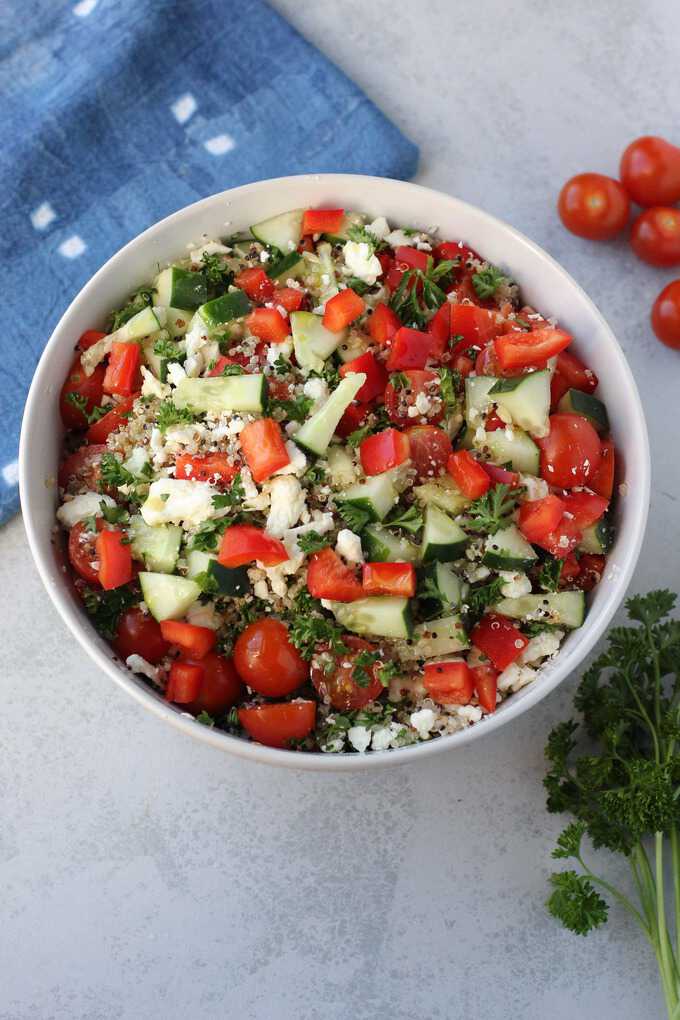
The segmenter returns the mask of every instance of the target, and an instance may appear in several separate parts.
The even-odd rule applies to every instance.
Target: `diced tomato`
[[[475,305],[454,303],[451,307],[451,336],[461,336],[461,351],[468,347],[475,346],[482,348],[487,342],[503,332],[507,327],[503,318],[497,313],[483,309]],[[454,354],[460,353],[459,349],[454,347]]]
[[[231,482],[238,471],[238,467],[230,462],[227,454],[214,452],[201,456],[185,454],[178,456],[175,461],[175,477],[179,479],[185,479],[222,484]]]
[[[305,211],[302,222],[302,235],[308,235],[318,233],[322,233],[337,234],[342,225],[344,214],[344,209],[309,209]]]
[[[568,389],[575,389],[591,394],[596,390],[598,383],[598,378],[587,366],[570,351],[564,350],[558,354],[556,368],[551,381],[551,406],[555,407]]]
[[[104,365],[98,365],[90,376],[86,376],[78,353],[73,363],[61,390],[59,404],[60,413],[63,424],[69,429],[81,429],[87,427],[87,420],[84,413],[68,398],[73,396],[86,399],[85,410],[87,414],[91,413],[94,407],[101,403],[105,373]]]
[[[566,511],[572,515],[573,523],[577,528],[582,530],[589,527],[602,517],[608,506],[608,500],[599,495],[582,491],[565,494],[562,499]]]
[[[97,554],[95,545],[97,536],[97,531],[103,528],[103,519],[99,517],[96,521],[96,531],[91,531],[84,522],[79,521],[70,529],[68,543],[68,554],[71,565],[80,577],[92,584],[99,583]]]
[[[263,529],[250,525],[232,525],[226,529],[222,537],[217,560],[224,566],[229,567],[242,566],[258,560],[266,567],[274,566],[286,561],[289,557],[288,552],[282,542],[266,533]]]
[[[367,404],[352,403],[346,409],[335,431],[338,436],[345,438],[362,426],[370,409],[371,405]]]
[[[373,595],[389,595],[409,598],[415,596],[416,584],[415,568],[412,563],[398,562],[380,562],[363,564],[362,584],[365,593]]]
[[[125,661],[129,656],[135,654],[139,655],[154,665],[159,663],[170,650],[170,644],[163,638],[159,624],[149,613],[143,612],[141,608],[136,606],[129,609],[122,615],[117,628],[116,635],[112,642],[114,649],[121,660]]]
[[[393,337],[386,364],[387,370],[391,372],[407,369],[423,369],[435,350],[436,342],[431,334],[402,326]]]
[[[107,393],[128,396],[140,388],[140,366],[141,360],[140,349],[137,343],[131,342],[117,342],[113,341],[110,357],[103,381],[103,391]]]
[[[487,462],[478,462],[494,484],[503,484],[507,485],[511,488],[518,487],[520,480],[519,473],[511,471]]]
[[[431,356],[434,361],[440,361],[448,345],[450,337],[451,311],[451,306],[448,302],[444,302],[430,321],[428,327],[428,331],[433,338],[433,344],[431,350]]]
[[[364,301],[352,288],[347,288],[335,295],[326,302],[323,318],[323,326],[332,332],[339,332],[344,329],[357,319],[364,311],[366,306]]]
[[[368,328],[370,336],[375,342],[381,346],[388,346],[401,326],[401,322],[395,312],[387,305],[381,302],[377,304],[368,321]]]
[[[614,486],[616,457],[614,444],[610,439],[601,440],[600,451],[600,463],[597,469],[591,477],[588,484],[591,489],[599,495],[607,499],[611,499]]]
[[[330,599],[342,602],[351,602],[359,598],[363,597],[364,593],[361,585],[351,568],[347,566],[331,548],[327,547],[313,554],[310,558],[307,570],[307,588],[313,597],[321,599]]]
[[[87,330],[80,336],[78,343],[78,347],[81,351],[85,351],[91,347],[101,339],[102,339],[108,334],[94,330]]]
[[[501,419],[495,411],[492,411],[486,418],[484,425],[484,429],[487,433],[499,430],[503,430],[507,427],[505,422]]]
[[[575,549],[582,539],[582,533],[569,518],[563,517],[556,529],[536,543],[559,559],[564,559]]]
[[[310,700],[304,701],[299,700],[294,702],[265,704],[237,709],[239,722],[253,740],[264,745],[279,748],[289,748],[292,742],[304,739],[314,728],[316,720],[316,703]]]
[[[165,695],[168,701],[179,704],[187,704],[193,702],[198,696],[204,675],[202,667],[198,664],[176,661],[171,665]]]
[[[498,671],[490,665],[481,664],[471,669],[475,691],[481,708],[488,713],[492,713],[496,710],[497,696],[497,691]]]
[[[305,299],[305,294],[303,290],[292,287],[281,287],[275,289],[272,300],[274,304],[282,306],[288,313],[296,311],[300,309]]]
[[[126,425],[135,400],[139,397],[140,393],[135,393],[114,405],[112,405],[112,409],[91,425],[88,430],[86,436],[88,443],[93,444],[104,444],[110,434],[122,428]]]
[[[475,371],[477,375],[485,376],[503,376],[503,371],[496,355],[493,343],[488,343],[478,354],[475,361]]]
[[[372,352],[368,351],[356,358],[343,364],[338,371],[341,378],[351,373],[362,373],[366,374],[366,380],[356,395],[356,400],[361,403],[366,403],[383,394],[388,380],[388,375],[383,363],[378,361]]]
[[[454,261],[459,260],[460,265],[463,265],[472,259],[480,260],[480,256],[470,247],[459,241],[447,241],[441,243],[434,248],[433,254],[437,262],[442,261]]]
[[[235,285],[246,293],[251,300],[263,303],[272,299],[274,292],[274,285],[262,267],[247,268],[238,273],[234,279]]]
[[[410,454],[410,446],[408,436],[392,427],[363,440],[360,446],[360,458],[364,472],[368,475],[376,475],[395,467],[407,460]]]
[[[417,369],[407,369],[402,372],[407,384],[398,388],[390,381],[385,389],[384,396],[385,406],[391,421],[405,428],[412,425],[414,421],[427,418],[430,423],[437,424],[444,416],[444,407],[440,397],[440,377],[433,371]],[[417,396],[422,393],[429,397],[427,413],[411,416],[408,412],[410,408],[415,407]]]
[[[529,542],[538,544],[556,529],[562,520],[566,508],[564,502],[555,495],[551,494],[541,499],[524,502],[519,511],[519,529]]]
[[[428,264],[429,253],[410,246],[398,246],[395,250],[395,260],[397,264],[409,268],[414,268],[424,272],[427,268]]]
[[[563,330],[550,327],[529,332],[514,331],[495,338],[493,342],[498,361],[505,372],[517,370],[521,368],[542,366],[549,358],[556,356],[572,342],[572,336]]]
[[[452,445],[448,434],[442,429],[434,425],[419,425],[407,429],[406,434],[408,438],[410,447],[410,456],[416,469],[418,479],[423,481],[429,480],[442,474],[452,453]]]
[[[124,542],[125,537],[124,532],[117,530],[103,530],[98,534],[95,545],[98,564],[98,578],[101,585],[105,590],[112,590],[130,582],[133,576],[132,557],[130,545]]]
[[[105,445],[101,444],[94,446],[83,446],[78,449],[61,463],[58,470],[58,483],[61,488],[67,488],[72,479],[75,487],[85,486],[91,491],[96,491],[100,478],[100,464],[102,456],[109,448]]]
[[[584,554],[580,556],[579,565],[579,574],[575,583],[578,588],[585,591],[591,591],[599,582],[603,574],[605,568],[606,560],[605,556],[597,554]]]
[[[425,663],[423,684],[430,697],[437,702],[443,704],[469,704],[474,692],[474,679],[471,671],[466,662],[461,660]]]
[[[245,320],[247,327],[252,334],[267,342],[274,343],[281,343],[289,336],[291,331],[289,321],[275,308],[258,307],[252,310]]]
[[[282,468],[290,463],[290,457],[286,448],[280,425],[271,418],[262,418],[249,423],[241,432],[239,438],[242,451],[253,478],[258,483],[263,481]]]
[[[467,450],[459,450],[450,455],[447,462],[447,471],[466,498],[473,500],[483,495],[491,487],[491,480],[484,468]]]
[[[216,632],[210,628],[191,624],[183,621],[169,620],[162,620],[160,624],[161,633],[164,639],[170,643],[178,646],[190,656],[201,659],[216,645]]]
[[[601,457],[599,436],[589,421],[578,415],[567,413],[558,413],[549,417],[550,431],[548,436],[536,440],[541,450],[541,475],[549,485],[567,489],[588,484],[599,468]]]
[[[528,639],[510,619],[498,613],[487,613],[473,629],[471,635],[471,641],[491,662],[496,669],[503,671],[519,657],[528,643]]]
[[[384,691],[379,672],[381,664],[379,656],[374,663],[364,665],[362,674],[357,672],[358,660],[361,653],[379,653],[379,649],[374,645],[358,637],[351,635],[344,635],[342,640],[349,650],[336,657],[336,668],[327,673],[328,665],[327,656],[320,662],[312,661],[311,680],[320,697],[324,702],[328,702],[338,711],[352,711],[362,708],[378,697]],[[324,645],[316,650],[321,652],[328,651]]]
[[[466,378],[471,374],[475,367],[474,361],[466,355],[457,355],[452,362],[452,368],[460,374],[462,378]]]
[[[574,552],[570,552],[562,561],[562,566],[560,576],[560,585],[567,582],[570,582],[579,576],[581,569],[577,558]]]

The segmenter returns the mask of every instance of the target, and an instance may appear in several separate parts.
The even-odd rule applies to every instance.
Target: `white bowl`
[[[639,554],[648,511],[650,480],[650,458],[645,420],[632,374],[611,329],[579,285],[544,251],[514,229],[478,209],[449,196],[410,183],[358,175],[326,174],[289,177],[242,186],[196,203],[152,226],[113,256],[78,294],[56,327],[36,370],[25,410],[20,447],[20,492],[29,545],[43,581],[63,620],[92,659],[139,703],[176,727],[209,744],[242,757],[287,767],[343,771],[413,762],[431,754],[455,748],[489,734],[531,708],[576,669],[604,631],[623,598]],[[110,309],[120,306],[132,290],[154,273],[154,267],[181,255],[205,233],[211,237],[229,234],[267,217],[293,208],[315,206],[341,207],[387,217],[390,223],[426,229],[438,226],[442,239],[462,239],[491,261],[507,269],[521,287],[524,300],[553,317],[575,335],[575,350],[599,376],[602,396],[607,406],[624,486],[617,503],[617,535],[604,578],[592,594],[585,624],[567,637],[557,658],[542,670],[539,680],[503,702],[495,714],[459,733],[400,749],[362,755],[307,754],[269,748],[206,727],[160,698],[116,660],[109,645],[94,630],[67,581],[53,543],[56,489],[54,484],[63,432],[58,410],[58,392],[73,358],[75,343],[84,330],[101,326]]]

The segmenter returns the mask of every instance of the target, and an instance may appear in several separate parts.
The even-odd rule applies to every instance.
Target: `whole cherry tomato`
[[[187,704],[187,709],[197,715],[204,711],[214,716],[232,707],[239,699],[243,692],[243,688],[231,658],[227,658],[213,651],[199,659],[183,657],[181,662],[199,666],[204,671],[197,699]]]
[[[92,584],[99,584],[96,548],[95,549],[97,533],[101,529],[103,522],[101,518],[96,521],[97,531],[91,531],[84,522],[79,521],[70,529],[68,543],[68,553],[71,564],[80,577]]]
[[[558,201],[558,212],[565,227],[576,235],[593,240],[605,240],[614,237],[624,229],[628,219],[630,207],[629,197],[620,182],[604,175],[593,173],[584,173],[575,176],[568,180],[561,190]]]
[[[247,626],[237,639],[234,649],[234,660],[239,676],[250,688],[267,697],[279,697],[290,693],[304,682],[308,674],[308,666],[290,640],[287,627],[279,620],[272,618],[263,618]]]
[[[131,655],[136,654],[153,664],[157,664],[168,652],[170,648],[169,643],[163,638],[159,624],[154,618],[136,606],[127,610],[120,619],[113,646],[119,657],[124,661]]]
[[[676,349],[680,349],[680,279],[671,282],[660,292],[653,305],[651,315],[652,327],[658,339],[667,346]]]
[[[635,220],[632,227],[630,242],[635,254],[642,260],[654,266],[672,266],[680,264],[680,209],[659,206],[644,210]]]
[[[633,201],[642,206],[671,205],[680,199],[680,149],[662,138],[654,136],[644,136],[635,140],[627,147],[622,156],[620,166],[621,181]]]
[[[344,635],[343,640],[350,650],[334,657],[335,669],[330,661],[330,670],[326,671],[325,656],[320,656],[318,664],[313,664],[311,674],[312,683],[323,700],[330,701],[333,707],[339,711],[357,710],[376,699],[384,689],[379,676],[380,657],[372,664],[363,665],[357,661],[362,653],[378,653],[377,647],[358,637]]]

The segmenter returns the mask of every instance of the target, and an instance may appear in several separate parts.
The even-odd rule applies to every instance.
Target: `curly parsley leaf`
[[[380,658],[380,653],[365,650],[359,652],[354,661],[352,669],[352,677],[357,686],[364,688],[368,687],[373,677],[372,670],[375,664]]]
[[[500,286],[507,281],[507,277],[496,267],[490,264],[472,275],[472,283],[478,297],[485,300],[492,298]]]
[[[367,526],[371,519],[371,514],[367,511],[360,508],[346,501],[339,500],[335,503],[337,511],[350,529],[356,533],[360,532]]]
[[[423,526],[424,521],[423,516],[419,509],[415,505],[404,510],[400,509],[395,512],[383,522],[387,526],[401,528],[415,535]]]
[[[201,273],[205,279],[208,298],[210,300],[226,293],[234,278],[234,272],[227,267],[224,253],[206,253],[202,255]]]
[[[466,509],[465,527],[469,530],[491,535],[508,526],[510,522],[510,518],[518,503],[521,490],[517,488],[512,489],[506,483],[499,483],[488,490],[486,494],[473,501]]]
[[[122,586],[108,591],[96,591],[92,589],[85,589],[83,596],[84,606],[98,632],[104,637],[111,640],[116,636],[119,621],[124,611],[138,602],[139,598],[129,586]]]
[[[81,394],[73,392],[66,394],[66,400],[82,414],[88,425],[90,425],[99,420],[112,409],[112,405],[106,406],[95,406],[88,412],[88,398]]]
[[[222,369],[220,376],[223,377],[228,377],[241,376],[246,374],[245,369],[241,364],[227,364]]]
[[[300,395],[295,400],[285,399],[274,399],[269,401],[269,407],[270,411],[277,410],[281,411],[287,420],[303,423],[307,418],[314,403],[313,399],[304,395]]]
[[[130,300],[125,306],[118,310],[111,313],[108,333],[114,332],[126,323],[135,315],[146,307],[152,305],[153,301],[153,292],[150,286],[143,286],[131,296]]]
[[[548,592],[554,592],[558,589],[564,563],[564,561],[555,557],[549,556],[541,565],[538,571],[537,580],[542,589]]]
[[[245,497],[245,493],[241,478],[239,471],[233,479],[229,488],[225,491],[213,496],[212,500],[214,508],[218,510],[228,508],[232,508],[241,504]]]
[[[344,630],[336,625],[334,621],[323,615],[321,604],[306,591],[297,596],[292,617],[289,623],[289,638],[304,660],[310,660],[320,644],[328,647],[331,654],[340,654],[349,651],[343,640]]]
[[[158,409],[156,419],[156,423],[161,433],[165,433],[170,426],[178,424],[190,424],[194,422],[196,416],[189,408],[177,408],[172,400],[168,398],[162,401]]]
[[[299,548],[303,553],[310,554],[321,550],[330,544],[328,538],[319,534],[313,530],[300,535],[297,539],[297,544]]]
[[[554,890],[547,901],[548,909],[552,916],[560,920],[564,926],[576,934],[585,935],[606,922],[608,915],[608,905],[595,889],[592,883],[586,876],[577,874],[574,870],[552,874],[549,880]]]
[[[160,338],[155,341],[153,348],[153,353],[159,357],[166,359],[169,361],[175,361],[179,362],[185,360],[186,356],[185,352],[180,351],[177,343],[167,338]]]
[[[372,253],[385,248],[386,244],[374,235],[365,225],[359,224],[353,224],[347,230],[348,238],[354,242],[367,244],[370,248]]]
[[[480,617],[488,606],[496,604],[502,597],[502,588],[504,583],[503,579],[499,577],[495,577],[488,583],[471,589],[466,597],[466,601],[469,616],[475,618]]]
[[[100,463],[100,488],[119,488],[124,485],[136,485],[138,480],[129,470],[125,468],[120,460],[111,452],[103,453]]]

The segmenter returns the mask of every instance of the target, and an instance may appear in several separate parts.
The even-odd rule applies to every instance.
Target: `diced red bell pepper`
[[[514,331],[496,337],[493,341],[496,356],[504,372],[517,371],[523,368],[542,366],[548,359],[557,355],[571,343],[573,337],[564,330],[550,327],[529,332]]]
[[[346,288],[335,295],[326,302],[322,325],[331,332],[340,332],[357,319],[364,311],[366,306],[364,301],[352,288]]]
[[[234,279],[235,285],[245,292],[251,300],[263,303],[272,299],[275,289],[274,284],[267,275],[265,271],[262,267],[253,267],[242,270]]]
[[[387,370],[391,372],[407,369],[423,369],[437,349],[436,342],[431,334],[402,326],[393,337],[386,364]]]
[[[211,369],[207,373],[208,377],[221,377],[228,366],[239,365],[248,371],[252,355],[241,352],[237,352],[227,355],[220,355]],[[260,360],[266,352],[267,346],[262,340],[255,346],[254,356]]]
[[[470,247],[459,241],[447,241],[440,244],[434,248],[433,254],[437,262],[443,261],[458,260],[462,266],[471,259],[476,259],[481,261],[480,256]]]
[[[616,456],[614,444],[610,439],[601,440],[600,453],[600,462],[598,468],[589,480],[588,484],[591,489],[599,495],[607,499],[611,499],[613,492],[615,476]]]
[[[318,233],[322,233],[337,234],[342,225],[344,214],[344,209],[309,209],[304,212],[302,223],[302,236]]]
[[[114,405],[114,407],[89,427],[86,437],[89,444],[104,444],[110,434],[122,428],[126,425],[135,400],[139,397],[140,393],[136,393]]]
[[[216,645],[216,632],[210,628],[191,624],[187,622],[170,620],[159,621],[162,637],[167,641],[181,648],[184,653],[189,657],[201,659]]]
[[[589,527],[601,518],[607,509],[608,501],[605,497],[583,491],[581,492],[570,492],[561,497],[566,512],[572,515],[573,522],[576,527],[582,530]]]
[[[291,334],[290,322],[276,308],[257,307],[247,317],[245,321],[250,333],[265,341],[273,343],[281,343]]]
[[[297,700],[292,702],[262,704],[238,709],[239,722],[252,739],[264,745],[279,748],[288,748],[292,746],[291,742],[303,739],[314,729],[316,718],[316,702],[311,700]]]
[[[471,669],[475,691],[481,708],[488,713],[494,713],[497,703],[498,671],[490,665],[481,664]]]
[[[124,544],[125,535],[119,530],[102,530],[97,536],[95,548],[98,564],[98,578],[101,585],[105,590],[112,590],[130,582],[133,576],[132,558],[130,544]]]
[[[103,389],[106,393],[127,396],[139,389],[140,373],[140,349],[137,343],[131,342],[121,342],[113,341],[110,357],[104,378]]]
[[[80,336],[78,343],[78,347],[82,352],[88,349],[100,340],[104,338],[106,334],[102,332],[94,330],[87,330]]]
[[[378,563],[364,563],[362,570],[362,581],[364,593],[374,595],[389,595],[409,598],[415,596],[416,584],[415,568],[412,563],[398,562],[380,562]]]
[[[504,331],[507,327],[505,322],[498,313],[481,308],[476,305],[455,303],[451,305],[451,336],[461,336],[460,348],[454,348],[454,354],[460,353],[468,347],[476,346],[481,349],[487,342]]]
[[[497,466],[488,462],[478,462],[494,484],[503,484],[507,485],[511,488],[518,487],[520,480],[519,473]]]
[[[519,511],[519,529],[529,542],[538,544],[545,540],[550,533],[555,531],[562,520],[565,509],[565,503],[555,495],[551,494],[541,499],[523,503]]]
[[[428,264],[429,253],[415,248],[411,246],[398,246],[395,250],[395,261],[398,266],[408,269],[414,268],[422,271],[426,271]]]
[[[395,312],[387,305],[380,301],[375,307],[368,321],[368,327],[369,333],[374,342],[381,346],[388,346],[401,326],[401,322]]]
[[[282,306],[288,313],[296,311],[300,309],[305,299],[305,292],[300,289],[292,287],[281,287],[275,289],[272,300],[274,304]]]
[[[275,566],[287,560],[290,556],[282,542],[266,533],[263,529],[250,525],[232,525],[226,529],[222,537],[217,560],[225,567],[236,567],[246,565],[255,561],[260,561],[265,567]]]
[[[487,613],[471,631],[471,641],[491,662],[496,669],[503,671],[519,657],[528,643],[528,639],[510,619],[498,613]]]
[[[310,594],[314,597],[320,599],[328,599],[343,602],[351,602],[363,597],[365,593],[354,573],[331,548],[327,547],[313,554],[310,558],[307,570],[307,587]]]
[[[189,704],[195,701],[198,697],[204,677],[205,672],[201,664],[188,663],[177,661],[171,665],[165,695],[168,701],[179,704]]]
[[[290,457],[285,445],[280,425],[271,418],[263,418],[254,421],[245,426],[239,437],[242,451],[254,481],[261,482],[268,478],[273,474],[290,463]]]
[[[466,498],[473,500],[483,495],[491,487],[491,480],[488,474],[476,459],[466,450],[459,450],[451,454],[447,463],[447,471]]]
[[[432,699],[441,704],[469,704],[474,692],[474,680],[473,675],[466,662],[461,660],[425,663],[423,683],[427,692]]]
[[[345,438],[363,425],[372,405],[369,404],[352,403],[348,406],[336,428],[335,433],[340,437]]]
[[[339,371],[341,379],[351,373],[362,373],[366,374],[366,380],[356,395],[356,400],[361,403],[365,403],[384,393],[388,380],[388,375],[383,363],[378,361],[372,352],[368,351],[355,359],[342,365]]]
[[[224,484],[232,481],[238,471],[238,467],[229,461],[227,454],[215,452],[200,456],[185,454],[179,455],[175,461],[175,477],[179,479],[185,479]]]
[[[363,440],[360,446],[360,457],[363,469],[366,475],[376,475],[395,467],[407,460],[410,454],[410,445],[408,436],[392,427]]]

